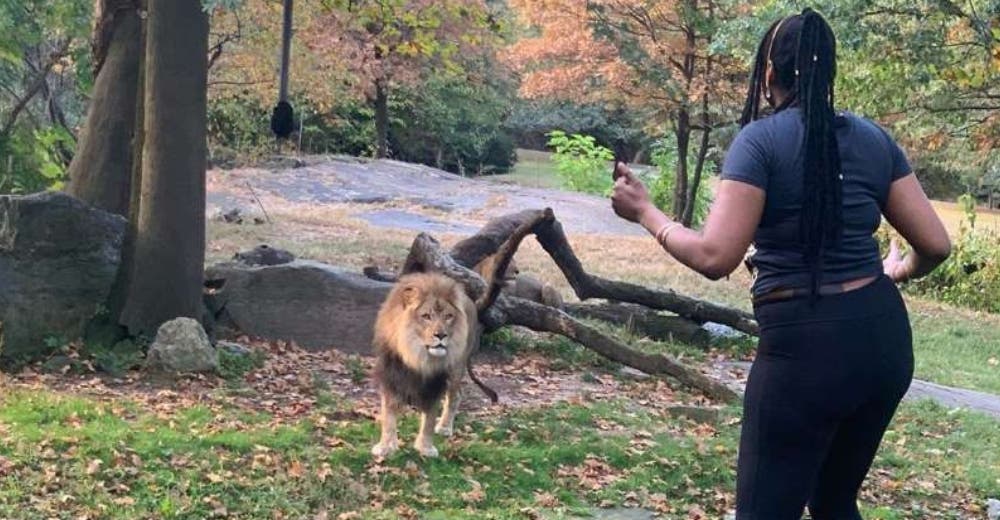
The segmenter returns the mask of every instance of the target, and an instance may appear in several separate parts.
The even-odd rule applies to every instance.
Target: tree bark
[[[106,53],[93,56],[99,66],[86,121],[81,133],[77,151],[68,169],[69,182],[67,188],[69,194],[104,210],[128,217],[133,159],[132,143],[134,139],[139,78],[141,73],[140,61],[143,50],[140,8],[134,4],[129,8],[120,7],[121,2],[104,1],[102,12],[104,17],[98,24],[99,30],[95,30],[95,38],[107,38],[107,44],[95,40],[94,49]]]
[[[200,0],[150,0],[147,24],[145,82],[145,131],[142,164],[142,189],[134,247],[133,275],[122,321],[132,334],[153,334],[163,322],[178,317],[202,318],[202,287],[205,250],[205,197],[207,82],[208,18]]]
[[[386,158],[388,155],[388,127],[389,123],[388,106],[388,92],[385,80],[380,79],[375,81],[375,97],[374,101],[375,115],[376,145],[376,158]]]

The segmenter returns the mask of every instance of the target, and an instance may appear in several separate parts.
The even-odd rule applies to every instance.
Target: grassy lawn
[[[252,406],[262,378],[248,375],[256,384],[235,382],[207,384],[181,392],[112,386],[114,396],[92,395],[94,383],[63,380],[46,390],[17,380],[6,383],[0,405],[0,518],[278,518],[341,519],[448,518],[488,519],[600,517],[600,507],[643,507],[669,518],[719,519],[733,508],[734,470],[739,423],[735,409],[723,409],[716,424],[698,424],[666,414],[666,402],[650,392],[649,382],[619,382],[618,394],[577,397],[572,401],[478,409],[459,416],[457,437],[437,441],[443,457],[424,461],[408,445],[384,463],[374,462],[367,452],[377,435],[375,421],[358,412],[374,405],[371,399],[352,400],[330,386],[297,387],[290,397],[310,404],[298,412],[269,413]],[[905,405],[891,428],[862,496],[867,519],[980,518],[985,497],[1000,495],[1000,431],[994,420],[966,413],[950,413],[926,403]],[[412,413],[401,422],[401,441],[411,442],[417,426]],[[282,374],[268,363],[259,373],[273,376]],[[335,372],[344,367],[328,359],[324,368]]]
[[[559,188],[561,184],[555,166],[551,161],[549,153],[531,150],[518,149],[518,160],[513,170],[508,174],[485,177],[486,179],[495,182],[506,182],[528,187],[543,188]]]

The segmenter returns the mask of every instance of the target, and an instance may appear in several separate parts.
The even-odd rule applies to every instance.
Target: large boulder
[[[182,317],[164,323],[158,330],[156,337],[147,354],[146,367],[148,371],[176,374],[202,372],[215,372],[218,368],[218,353],[211,343],[200,322],[190,318]]]
[[[260,338],[290,340],[305,348],[314,349],[334,348],[351,353],[370,353],[374,322],[379,308],[393,285],[369,279],[360,274],[314,261],[295,260],[289,263],[266,266],[251,266],[240,263],[219,264],[206,271],[206,303],[215,320],[215,332],[221,334],[243,333]]]
[[[118,269],[126,222],[124,218],[89,206],[74,198],[60,192],[47,192],[26,196],[0,196],[0,363],[8,367],[13,362],[37,358],[49,349],[47,339],[72,340],[81,337],[86,324],[106,300]]]

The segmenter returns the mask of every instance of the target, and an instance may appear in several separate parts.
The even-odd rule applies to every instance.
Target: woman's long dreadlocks
[[[761,94],[771,100],[770,86],[767,82],[767,70],[769,63],[774,71],[775,82],[788,92],[788,98],[774,110],[778,111],[793,105],[800,108],[804,125],[803,150],[804,183],[800,229],[806,259],[812,270],[812,294],[817,295],[824,247],[838,243],[842,233],[842,186],[841,165],[835,132],[834,83],[836,72],[836,39],[824,17],[807,7],[802,13],[774,22],[759,45],[740,125],[744,126],[758,118]]]

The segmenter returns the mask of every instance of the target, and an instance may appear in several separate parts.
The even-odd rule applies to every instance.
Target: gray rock
[[[218,370],[218,354],[200,323],[193,319],[182,317],[164,323],[158,330],[156,338],[149,349],[146,360],[146,369],[155,372],[178,373],[209,372]]]
[[[238,356],[250,356],[252,352],[250,348],[234,342],[224,341],[218,341],[215,346],[217,351],[225,351],[226,353]]]
[[[277,265],[289,263],[295,260],[294,254],[282,249],[270,247],[264,243],[250,250],[234,254],[233,260],[248,265]]]
[[[578,519],[589,518],[607,520],[653,520],[656,516],[655,512],[646,509],[617,507],[618,508],[591,508],[587,516],[575,516],[570,518]]]
[[[124,218],[93,208],[74,198],[60,192],[47,192],[26,196],[0,196],[0,323],[0,365],[9,366],[14,362],[35,359],[46,353],[54,343],[46,338],[57,338],[61,341],[74,340],[82,336],[87,323],[106,300],[118,269],[126,222]]]
[[[987,499],[987,516],[988,520],[1000,520],[1000,500],[994,499]]]
[[[206,286],[215,288],[206,296],[206,304],[215,317],[215,332],[221,336],[241,333],[260,338],[290,340],[305,348],[318,349],[336,348],[349,353],[370,353],[375,316],[393,284],[369,279],[360,274],[317,262],[297,260],[290,263],[272,266],[249,266],[237,263],[218,264],[206,270]]]

